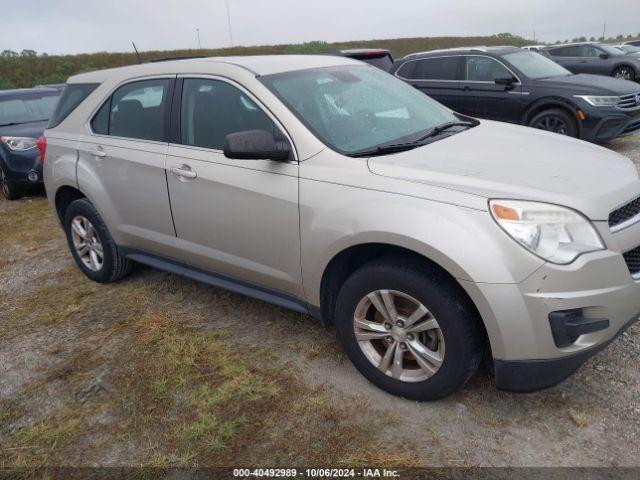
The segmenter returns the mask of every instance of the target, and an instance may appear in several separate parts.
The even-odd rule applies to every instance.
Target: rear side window
[[[65,119],[97,88],[99,84],[91,83],[93,84],[67,84],[49,121],[48,128],[53,128],[60,124]]]
[[[115,91],[112,95],[101,107],[91,121],[92,132],[98,134],[145,140],[165,141],[165,126],[166,110],[169,103],[169,88],[173,80],[167,79],[153,79],[128,83]]]
[[[568,47],[562,47],[549,50],[550,56],[572,57],[576,57],[580,56],[580,46],[570,46]]]
[[[412,70],[406,72],[408,76],[398,73],[406,78],[416,80],[456,80],[458,71],[459,57],[440,57],[438,58],[431,58],[414,61],[415,65]]]
[[[219,150],[223,149],[225,137],[231,133],[250,130],[265,130],[276,135],[279,131],[270,117],[239,89],[223,81],[204,79],[184,79],[181,107],[181,144]]]

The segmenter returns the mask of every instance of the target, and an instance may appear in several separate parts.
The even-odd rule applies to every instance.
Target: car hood
[[[640,92],[640,87],[637,83],[630,81],[606,76],[586,74],[578,74],[560,77],[554,77],[538,80],[543,86],[550,87],[573,89],[577,87],[586,93],[592,92],[595,93],[606,93],[620,95],[632,94]]]
[[[38,138],[42,135],[47,125],[48,121],[42,121],[40,122],[32,122],[15,125],[5,126],[0,126],[0,136],[16,136]]]
[[[391,155],[369,158],[368,163],[371,172],[378,175],[452,189],[487,198],[504,198],[534,200],[563,205],[579,210],[593,220],[606,220],[611,211],[640,194],[640,180],[635,165],[627,158],[604,148],[578,140],[530,128],[483,120],[478,126],[416,149]]]

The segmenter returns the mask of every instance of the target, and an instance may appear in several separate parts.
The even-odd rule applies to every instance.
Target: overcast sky
[[[229,0],[234,45],[251,45],[295,43],[315,40],[332,41],[445,35],[456,36],[481,35],[507,32],[531,38],[535,29],[538,40],[547,41],[563,40],[581,36],[601,36],[605,21],[608,35],[640,33],[640,0],[334,0]],[[196,29],[199,28],[203,48],[216,48],[230,45],[230,41],[225,0],[0,0],[3,20],[0,29],[0,51],[30,49],[51,54],[105,51],[131,51],[131,40],[142,50],[166,50],[198,47]]]

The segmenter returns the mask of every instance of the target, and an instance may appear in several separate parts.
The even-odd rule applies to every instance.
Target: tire
[[[63,223],[70,250],[76,262],[85,275],[92,280],[101,283],[108,283],[117,281],[129,274],[132,267],[132,262],[119,254],[117,247],[103,221],[92,203],[85,198],[81,198],[71,203],[67,209]],[[95,246],[98,241],[102,251],[101,262],[94,260],[94,253],[96,259],[100,259],[99,249]],[[86,245],[90,252],[88,258],[84,253],[87,249],[76,247],[82,244]],[[88,235],[83,237],[77,228],[78,224]],[[89,238],[89,232],[94,234]],[[82,218],[90,223],[83,222]],[[79,222],[75,226],[73,222]]]
[[[16,184],[7,178],[3,167],[0,166],[0,189],[4,198],[11,201],[20,199],[24,194],[24,190],[16,185]]]
[[[635,81],[636,74],[633,68],[628,66],[623,65],[618,67],[614,69],[611,75],[613,77],[631,81]]]
[[[337,299],[335,319],[338,337],[350,359],[363,376],[380,388],[392,394],[415,400],[430,401],[447,397],[462,387],[477,370],[483,355],[483,338],[475,310],[454,281],[435,269],[416,266],[415,262],[402,258],[384,258],[370,262],[352,274],[343,285]],[[362,318],[361,304],[373,293],[379,291],[405,295],[395,297],[393,303],[399,312],[413,300],[417,301],[428,310],[428,315],[413,325],[424,325],[429,318],[435,318],[439,328],[405,338],[405,345],[402,350],[401,338],[390,338],[361,342],[357,340],[355,318]],[[416,361],[415,339],[421,341],[423,346],[432,341],[434,346],[429,348],[433,354],[442,350],[441,363],[435,372],[427,372],[428,378],[422,378],[426,371]],[[394,356],[401,348],[400,363],[403,367],[401,376],[393,373],[393,366],[383,371],[380,366],[393,344],[396,344]],[[366,309],[365,320],[374,323],[382,318],[373,302]],[[426,340],[420,340],[417,335],[430,335]],[[380,357],[377,366],[370,356]],[[368,330],[359,330],[359,335],[367,334]],[[405,316],[405,321],[409,322],[410,316]],[[391,335],[398,334],[394,328]]]
[[[556,108],[551,108],[538,113],[530,121],[528,126],[539,129],[576,138],[578,137],[578,129],[576,121],[569,113],[562,109]]]

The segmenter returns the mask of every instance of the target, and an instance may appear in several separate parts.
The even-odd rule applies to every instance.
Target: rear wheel
[[[4,197],[8,200],[16,200],[22,197],[24,193],[23,189],[19,187],[6,176],[4,169],[0,165],[0,189]]]
[[[575,120],[565,110],[555,108],[553,109],[544,110],[533,117],[529,123],[529,126],[535,128],[563,135],[574,137],[578,137],[578,129]]]
[[[339,338],[347,354],[358,370],[375,385],[393,394],[417,400],[434,400],[448,396],[462,386],[478,368],[482,354],[482,340],[472,308],[450,279],[431,269],[417,267],[405,260],[388,258],[371,262],[352,274],[341,288],[336,307],[336,325]]]
[[[619,78],[632,81],[635,80],[635,74],[634,70],[630,67],[626,66],[620,66],[613,71],[611,77]]]
[[[67,209],[64,220],[64,225],[69,247],[76,262],[85,275],[96,282],[103,283],[114,282],[124,277],[130,272],[132,265],[131,261],[120,255],[116,245],[97,211],[90,201],[84,198],[72,202]]]

